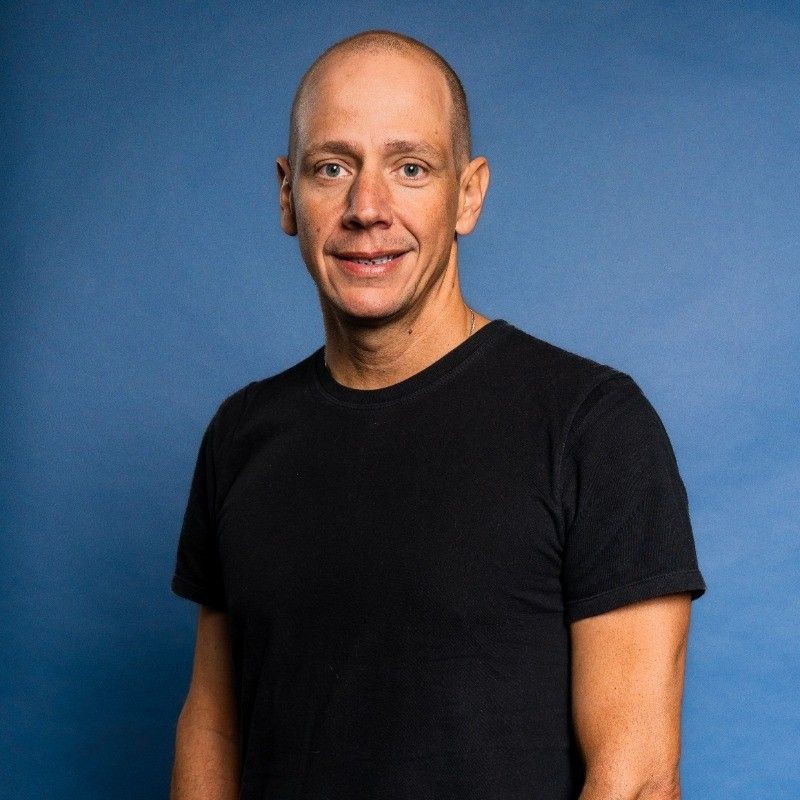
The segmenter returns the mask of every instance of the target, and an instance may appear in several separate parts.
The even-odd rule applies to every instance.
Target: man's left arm
[[[681,707],[690,612],[689,593],[669,595],[627,605],[571,623],[573,717],[576,734],[586,762],[586,780],[579,800],[680,800],[679,764]]]

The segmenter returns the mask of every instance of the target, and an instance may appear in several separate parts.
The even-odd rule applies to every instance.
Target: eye
[[[327,163],[320,166],[320,173],[325,177],[332,178],[340,177],[342,173],[342,169],[341,165],[334,163]]]
[[[401,169],[403,177],[413,179],[421,177],[424,169],[421,165],[414,163],[407,163],[402,166]]]

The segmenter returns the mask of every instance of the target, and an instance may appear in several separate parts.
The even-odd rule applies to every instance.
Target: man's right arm
[[[171,783],[170,800],[237,800],[239,794],[240,752],[237,711],[233,683],[233,668],[228,613],[200,605],[192,677],[185,702],[177,722],[175,756]]]

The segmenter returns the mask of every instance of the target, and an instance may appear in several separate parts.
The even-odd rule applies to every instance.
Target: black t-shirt
[[[705,589],[696,558],[686,495],[668,436],[656,412],[629,375],[549,344],[497,318],[413,377],[383,389],[357,390],[336,383],[323,363],[323,347],[281,374],[248,384],[222,402],[203,436],[180,537],[172,589],[177,595],[230,612],[243,759],[241,799],[251,800],[563,800],[579,796],[584,770],[571,726],[569,622],[639,600],[684,590],[697,598]]]

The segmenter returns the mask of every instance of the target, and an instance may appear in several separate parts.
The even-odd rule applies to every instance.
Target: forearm
[[[572,626],[573,662],[573,712],[576,731],[586,766],[586,782],[579,800],[680,800],[680,715],[690,607],[689,595],[679,594],[637,603],[579,621]]]
[[[237,800],[240,788],[240,747],[237,739],[184,712],[179,718],[176,729],[175,757],[171,781],[170,800]]]

